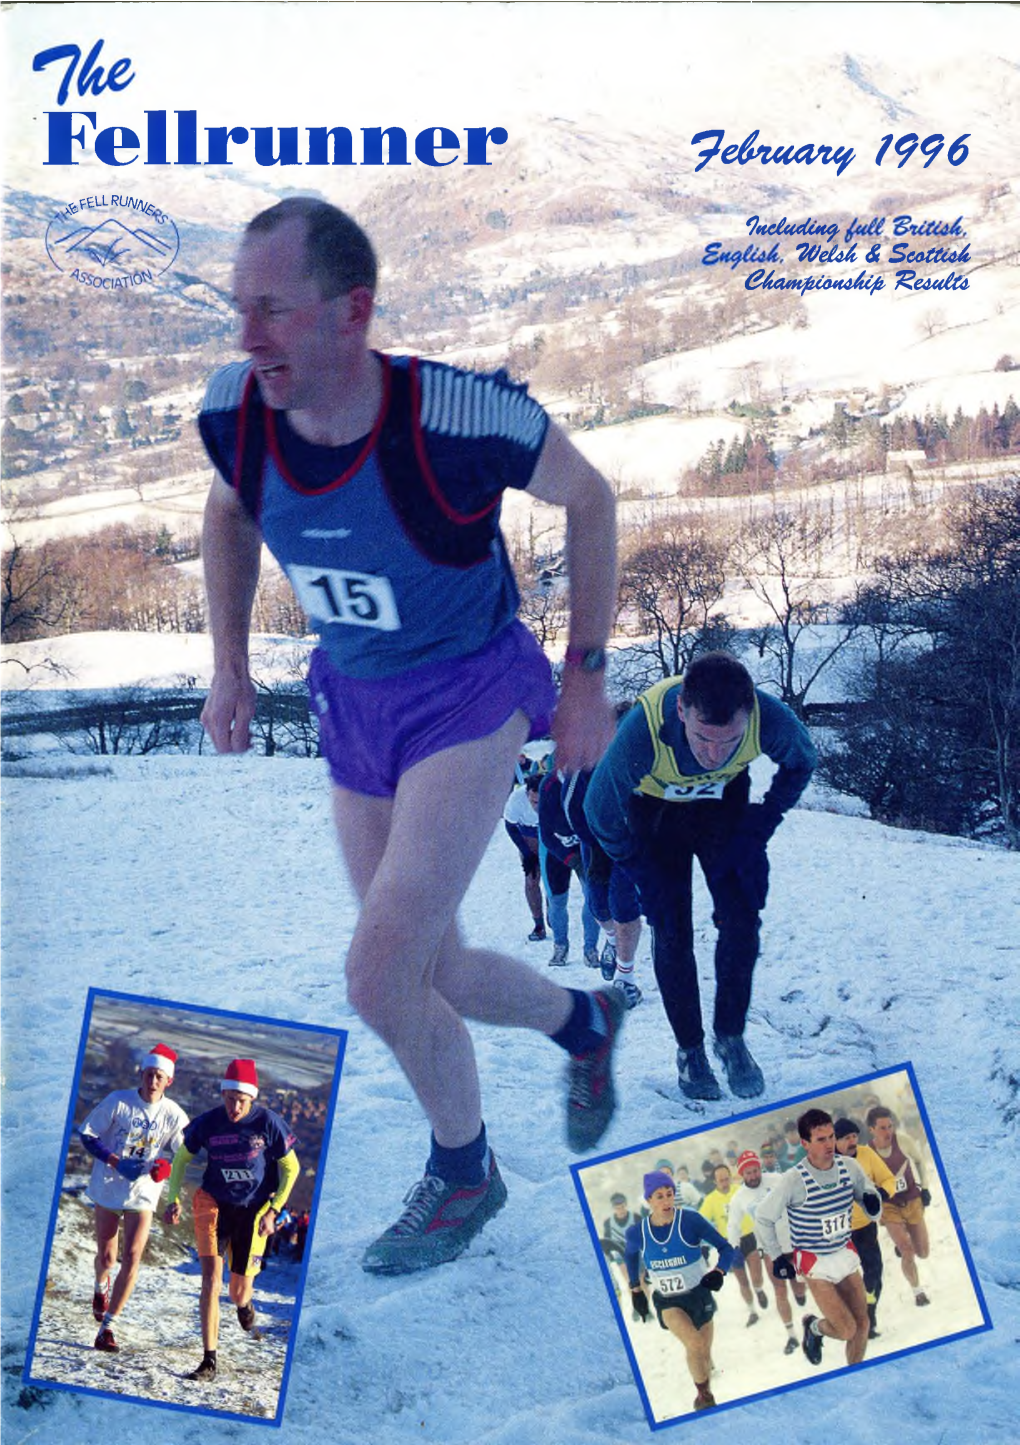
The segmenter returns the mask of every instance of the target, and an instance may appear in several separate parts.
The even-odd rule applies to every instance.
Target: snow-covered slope
[[[356,909],[335,857],[325,777],[311,761],[158,757],[110,760],[103,774],[71,758],[49,778],[5,776],[5,1217],[18,1242],[6,1251],[4,1419],[12,1440],[54,1445],[159,1427],[151,1409],[21,1386],[20,1378],[86,990],[93,986],[351,1030],[282,1432],[289,1445],[408,1445],[641,1445],[648,1427],[573,1187],[562,1131],[562,1058],[541,1036],[475,1027],[490,1133],[510,1190],[509,1204],[459,1262],[418,1278],[372,1280],[358,1266],[365,1243],[389,1220],[427,1155],[427,1130],[402,1074],[346,1004],[341,961]],[[765,1069],[772,1103],[912,1060],[995,1329],[867,1371],[850,1407],[841,1376],[690,1424],[707,1443],[747,1429],[806,1443],[821,1434],[870,1445],[878,1420],[895,1418],[899,1441],[1010,1442],[1016,1439],[1012,1340],[1020,1329],[1018,1275],[1001,1188],[1016,1146],[1018,1051],[1011,1011],[1016,999],[1018,857],[991,849],[802,808],[775,837],[773,882],[748,1040]],[[647,998],[627,1019],[618,1067],[622,1106],[604,1148],[625,1149],[741,1113],[733,1098],[692,1115],[673,1088],[672,1048],[643,945],[637,970]],[[494,836],[463,911],[469,937],[547,966],[547,948],[524,943],[528,922],[515,853],[500,829]],[[248,1439],[250,1427],[178,1415],[167,1429],[186,1442]],[[955,1329],[957,1300],[935,1272],[932,1316]],[[708,896],[698,892],[696,919],[701,959],[710,957]],[[576,962],[563,973],[567,984],[588,987],[593,976]],[[890,1308],[882,1345],[896,1349],[896,1312]],[[948,1378],[966,1381],[965,1399],[947,1391]]]

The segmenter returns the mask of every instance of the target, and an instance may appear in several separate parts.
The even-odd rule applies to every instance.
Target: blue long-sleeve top
[[[619,725],[612,743],[593,773],[584,801],[585,815],[602,848],[616,861],[625,861],[634,854],[634,841],[629,824],[629,800],[652,767],[655,751],[644,709],[638,703]],[[816,767],[817,755],[806,728],[789,707],[770,694],[756,688],[760,712],[760,750],[778,766],[762,804],[775,824],[801,797]],[[681,771],[695,777],[704,777],[707,770],[699,764],[688,746],[684,725],[677,710],[682,685],[680,680],[666,692],[660,738],[673,751]]]

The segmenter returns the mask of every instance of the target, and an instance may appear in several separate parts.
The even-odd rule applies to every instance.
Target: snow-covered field
[[[31,1367],[31,1378],[89,1391],[152,1400],[193,1408],[197,1401],[207,1409],[271,1420],[277,1411],[293,1317],[299,1266],[289,1259],[273,1260],[258,1278],[255,1297],[260,1338],[257,1342],[240,1330],[224,1295],[219,1356],[220,1370],[217,1381],[198,1386],[185,1378],[202,1357],[198,1302],[201,1279],[200,1265],[186,1242],[191,1230],[163,1231],[157,1222],[136,1289],[124,1314],[125,1324],[118,1332],[119,1353],[113,1357],[91,1348],[96,1326],[89,1309],[93,1283],[92,1259],[95,1248],[91,1211],[80,1197],[61,1195],[51,1254],[49,1280],[41,1308]]]
[[[412,1439],[460,1445],[637,1445],[648,1436],[644,1412],[572,1181],[562,1125],[562,1060],[541,1036],[476,1027],[489,1130],[510,1190],[509,1204],[460,1261],[420,1277],[373,1280],[358,1267],[363,1246],[391,1217],[424,1163],[428,1134],[403,1076],[346,1004],[341,958],[354,921],[354,899],[338,868],[321,765],[306,761],[165,756],[51,763],[48,776],[4,776],[5,1164],[4,1424],[10,1441],[68,1445],[160,1427],[152,1408],[24,1386],[20,1380],[86,993],[90,986],[351,1030],[282,1429],[284,1440],[319,1445],[404,1445]],[[1020,858],[991,848],[886,827],[826,811],[810,795],[773,842],[773,884],[748,1038],[767,1075],[769,1104],[912,1061],[995,1329],[870,1368],[849,1400],[840,1376],[689,1424],[712,1442],[743,1428],[799,1442],[827,1434],[853,1445],[874,1440],[878,1421],[895,1419],[899,1441],[972,1445],[1017,1439],[1013,1342],[1020,1326],[1020,1278],[1002,1191],[1015,1147],[1020,1059],[1015,1028]],[[629,1149],[744,1112],[733,1098],[693,1115],[675,1091],[670,1040],[643,944],[637,970],[647,998],[629,1017],[619,1052],[620,1111],[604,1150]],[[548,948],[524,943],[528,922],[514,849],[497,830],[464,906],[468,935],[546,967]],[[166,1431],[183,1442],[249,1439],[252,1426],[175,1414]],[[956,1285],[933,1263],[931,1319],[957,1330]],[[743,1352],[764,1350],[778,1327],[768,1318],[741,1341]],[[702,958],[709,959],[708,895],[699,892],[696,918]],[[908,1339],[889,1307],[882,1346],[892,1352]],[[720,1399],[739,1372],[720,1345]],[[940,1255],[948,1218],[940,1200],[931,1218]],[[575,961],[564,981],[586,987],[593,976]]]

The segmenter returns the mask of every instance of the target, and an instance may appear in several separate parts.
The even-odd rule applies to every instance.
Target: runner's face
[[[724,1166],[716,1167],[713,1175],[716,1188],[722,1193],[727,1193],[731,1185],[731,1177],[729,1169]]]
[[[761,1170],[759,1166],[755,1165],[747,1165],[742,1173],[743,1181],[752,1189],[759,1188],[761,1181]]]
[[[857,1151],[858,1135],[855,1133],[849,1133],[844,1135],[836,1141],[836,1147],[839,1153],[846,1156],[854,1157]]]
[[[158,1102],[162,1097],[171,1081],[171,1076],[159,1068],[148,1067],[143,1070],[139,1093],[146,1102],[153,1103]]]
[[[891,1118],[883,1117],[876,1120],[872,1128],[872,1136],[874,1141],[879,1148],[892,1147],[894,1128]]]
[[[350,336],[345,325],[350,319],[353,296],[365,288],[329,300],[321,295],[319,283],[305,271],[305,221],[293,217],[270,232],[249,237],[241,245],[234,271],[234,304],[241,321],[241,346],[253,359],[255,374],[265,404],[275,409],[315,412],[332,407],[338,375],[350,350]]]
[[[812,1131],[810,1140],[805,1145],[809,1163],[816,1168],[823,1170],[831,1168],[836,1149],[834,1129],[831,1124],[816,1126]]]
[[[236,1090],[224,1090],[222,1096],[224,1108],[231,1122],[236,1123],[243,1119],[250,1111],[253,1105],[253,1099],[248,1095]]]
[[[683,724],[688,744],[698,764],[707,770],[718,768],[727,762],[739,746],[747,727],[750,713],[745,709],[740,709],[729,722],[719,725],[706,723],[696,708],[684,708],[682,703],[678,702],[678,713]]]
[[[675,1212],[674,1207],[675,1191],[665,1186],[661,1186],[654,1190],[648,1200],[652,1219],[656,1222],[665,1222]]]

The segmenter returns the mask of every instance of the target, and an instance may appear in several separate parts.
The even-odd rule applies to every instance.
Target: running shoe
[[[788,1338],[784,1347],[783,1355],[790,1355],[798,1351],[800,1347],[795,1336],[792,1333]]]
[[[185,1379],[197,1381],[210,1381],[216,1378],[217,1366],[215,1361],[206,1356],[195,1370],[186,1375]]]
[[[717,1100],[722,1098],[722,1090],[709,1064],[703,1044],[689,1049],[678,1048],[676,1058],[678,1073],[678,1084],[681,1091],[687,1098],[703,1100]]]
[[[490,1149],[487,1178],[477,1186],[451,1184],[428,1172],[405,1196],[405,1207],[399,1218],[366,1250],[362,1260],[362,1268],[370,1273],[386,1275],[409,1273],[433,1267],[457,1258],[506,1201],[507,1191]]]
[[[598,963],[604,980],[611,982],[615,975],[617,964],[617,951],[615,943],[611,940],[607,940]]]
[[[693,1410],[696,1412],[711,1408],[716,1406],[716,1401],[709,1389],[699,1389],[693,1405]]]
[[[543,924],[537,924],[527,937],[527,941],[532,942],[536,942],[545,941],[547,935],[546,930]]]
[[[756,1293],[757,1300],[760,1307],[763,1310],[767,1309],[768,1305],[768,1297],[766,1293],[763,1289],[758,1289]]]
[[[823,1343],[821,1335],[816,1335],[810,1327],[817,1317],[811,1313],[803,1318],[803,1333],[802,1346],[804,1354],[810,1363],[817,1366],[821,1363]]]
[[[117,1352],[119,1348],[110,1325],[104,1324],[96,1336],[94,1343],[94,1349],[105,1352]]]
[[[92,1301],[92,1313],[97,1323],[102,1323],[109,1305],[110,1293],[110,1285],[108,1280],[101,1288],[96,1287]]]
[[[553,952],[549,962],[549,966],[554,967],[565,966],[568,962],[568,958],[569,944],[555,944]]]
[[[572,1055],[568,1064],[567,1136],[569,1147],[575,1152],[583,1152],[596,1146],[606,1131],[614,1113],[616,1102],[612,1071],[613,1053],[628,1006],[621,993],[615,989],[600,989],[591,995],[595,1007],[602,1011],[606,1032],[602,1043],[592,1051],[580,1056]]]
[[[584,948],[584,964],[590,968],[600,968],[600,959],[597,947]]]
[[[612,987],[621,993],[624,998],[628,1010],[633,1008],[641,1002],[643,996],[639,987],[627,979],[617,978]]]
[[[764,1091],[764,1076],[747,1049],[742,1036],[716,1036],[713,1047],[716,1055],[723,1063],[731,1091],[739,1097],[755,1098]]]
[[[752,1309],[749,1314],[746,1323],[748,1329],[759,1322],[759,1316],[757,1312]]]
[[[926,1293],[922,1290],[915,1294],[915,1305],[919,1307],[930,1305],[930,1300]]]
[[[803,1308],[807,1301],[807,1294],[803,1289],[799,1291],[794,1287],[793,1291],[796,1304],[799,1308]]]
[[[259,1342],[262,1338],[262,1332],[255,1323],[256,1313],[253,1305],[249,1304],[244,1306],[237,1306],[237,1316],[241,1329],[253,1340]]]

